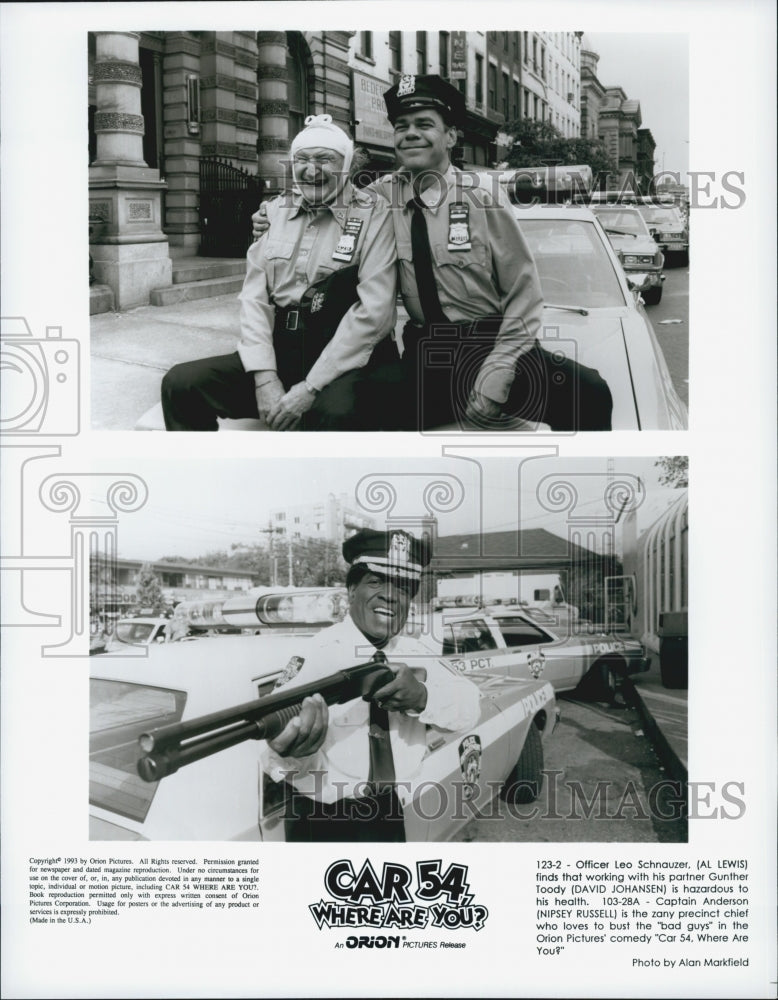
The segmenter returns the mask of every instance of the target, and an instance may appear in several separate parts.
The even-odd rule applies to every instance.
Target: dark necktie
[[[414,198],[408,204],[412,207],[411,234],[412,253],[415,277],[425,321],[429,324],[448,322],[441,306],[435,281],[429,237],[422,202]]]
[[[390,738],[388,711],[379,707],[375,701],[371,699],[370,704],[369,725],[369,751],[370,763],[368,781],[374,785],[377,793],[388,791],[395,781],[395,771]],[[377,651],[372,658],[375,663],[386,663],[387,659],[385,654],[381,651]]]

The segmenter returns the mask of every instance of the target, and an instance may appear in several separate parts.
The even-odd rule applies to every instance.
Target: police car
[[[626,270],[633,265],[613,248],[602,225],[591,210],[573,205],[537,205],[515,204],[514,214],[534,256],[544,296],[543,325],[540,342],[547,351],[558,352],[598,371],[609,387],[613,398],[612,425],[614,430],[657,429],[686,429],[688,418],[686,406],[675,391],[663,354],[647,314],[636,292],[641,290],[647,302],[643,281]],[[659,275],[662,266],[654,259],[662,256],[636,208],[618,208],[635,214],[646,239],[645,254],[635,236],[612,237],[630,243],[630,258],[637,253],[637,273]],[[641,262],[644,255],[652,264]]]
[[[616,252],[632,288],[641,294],[646,304],[658,304],[661,299],[665,277],[663,273],[664,256],[651,235],[644,219],[636,206],[606,204],[593,206],[592,210],[600,222]]]
[[[688,226],[679,208],[674,205],[644,203],[639,206],[639,210],[655,240],[667,257],[673,253],[675,261],[683,267],[689,264],[689,233]]]
[[[138,774],[141,735],[165,724],[186,721],[269,694],[281,669],[311,636],[308,635],[227,636],[214,641],[162,647],[156,655],[130,664],[117,658],[93,658],[90,682],[90,840],[240,840],[283,839],[281,787],[260,773],[257,744],[249,740],[192,763],[157,782],[145,782]],[[428,726],[427,752],[412,790],[399,787],[409,841],[442,840],[452,836],[498,793],[514,801],[532,801],[542,786],[543,744],[555,729],[557,710],[553,688],[547,681],[512,677],[505,672],[482,669],[472,676],[480,691],[479,723],[470,731],[448,732]]]
[[[586,624],[577,622],[571,615],[558,616],[556,626],[548,623],[556,619],[552,613],[539,619],[534,613],[498,607],[469,612],[464,615],[443,614],[430,618],[429,629],[442,654],[455,669],[471,677],[483,671],[518,678],[542,680],[550,683],[556,692],[587,689],[595,697],[611,701],[622,677],[647,671],[651,665],[643,646],[633,639],[613,634],[590,634]]]

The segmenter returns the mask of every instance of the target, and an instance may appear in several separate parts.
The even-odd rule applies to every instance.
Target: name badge
[[[469,221],[469,206],[462,203],[457,203],[449,205],[449,218],[448,251],[468,251],[472,249]]]
[[[353,260],[356,246],[364,219],[349,219],[346,222],[344,230],[332,255],[333,260],[349,263]]]

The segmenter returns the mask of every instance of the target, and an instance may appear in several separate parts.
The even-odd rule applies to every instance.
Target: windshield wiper
[[[566,305],[555,304],[544,302],[544,308],[553,309],[573,312],[585,316],[589,316],[589,311],[583,308]]]
[[[636,233],[619,229],[615,229],[603,227],[606,233],[629,236],[632,236],[633,238],[637,238],[638,234]]]

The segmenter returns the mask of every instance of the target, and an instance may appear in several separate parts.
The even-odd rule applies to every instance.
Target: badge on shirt
[[[353,219],[349,218],[346,222],[344,230],[332,255],[333,260],[351,263],[353,259],[357,242],[364,220],[360,219]]]
[[[468,251],[472,249],[469,221],[469,206],[463,203],[457,203],[449,205],[449,218],[448,251]]]

